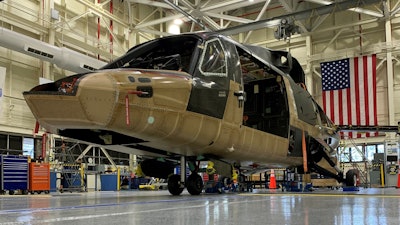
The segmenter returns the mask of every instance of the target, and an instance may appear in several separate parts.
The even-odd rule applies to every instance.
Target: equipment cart
[[[4,155],[0,155],[0,194],[5,194],[7,189],[10,195],[14,194],[16,190],[20,190],[24,194],[28,194],[28,159],[26,156]]]
[[[84,171],[82,165],[80,164],[63,164],[63,168],[61,172],[61,181],[62,187],[60,187],[60,191],[61,193],[65,191],[73,192],[74,191],[80,192],[85,191]]]
[[[49,163],[41,163],[31,162],[29,165],[29,192],[32,194],[36,193],[40,194],[42,192],[46,193],[47,195],[50,191],[50,168]]]

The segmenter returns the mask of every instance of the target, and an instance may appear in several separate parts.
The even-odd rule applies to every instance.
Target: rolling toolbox
[[[14,194],[16,190],[20,190],[24,194],[28,194],[28,159],[26,156],[4,155],[0,155],[0,194],[5,194],[7,189],[10,195]]]
[[[29,192],[32,194],[36,193],[40,194],[42,192],[46,193],[47,195],[50,191],[50,167],[49,163],[41,163],[31,162],[33,163],[29,163]]]

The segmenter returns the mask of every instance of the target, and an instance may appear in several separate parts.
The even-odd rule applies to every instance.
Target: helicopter
[[[199,32],[162,37],[132,47],[127,53],[97,70],[66,77],[51,83],[40,85],[22,93],[35,118],[48,132],[127,153],[146,156],[141,165],[141,171],[148,176],[168,179],[168,190],[173,195],[180,195],[185,187],[191,195],[199,195],[204,187],[199,166],[200,160],[213,160],[218,173],[231,176],[233,167],[248,173],[270,168],[297,168],[299,172],[305,174],[313,172],[325,175],[350,185],[355,184],[354,170],[344,178],[343,172],[338,168],[336,150],[340,139],[338,130],[307,90],[305,84],[305,74],[298,61],[288,52],[239,43],[229,37],[213,32]],[[184,168],[180,173],[171,175],[177,163],[183,168],[189,163],[191,174],[187,176]]]

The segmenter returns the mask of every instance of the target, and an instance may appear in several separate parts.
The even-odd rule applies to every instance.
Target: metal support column
[[[393,77],[393,70],[392,53],[391,51],[387,51],[386,56],[387,54],[387,73],[388,93],[387,97],[388,103],[388,119],[389,125],[396,125],[395,123],[394,110],[394,98]],[[392,45],[392,30],[391,21],[390,17],[388,17],[385,22],[386,43]],[[390,3],[388,0],[387,2],[383,4],[387,4],[387,9],[390,9]]]
[[[316,95],[313,93],[313,74],[311,62],[309,59],[311,58],[312,52],[312,48],[311,37],[312,36],[308,35],[306,37],[306,50],[307,60],[307,64],[305,72],[306,76],[305,83],[308,91],[312,96]]]

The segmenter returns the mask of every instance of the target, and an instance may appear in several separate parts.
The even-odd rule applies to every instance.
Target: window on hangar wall
[[[385,148],[383,144],[369,144],[365,145],[360,145],[349,147],[339,147],[339,156],[340,162],[362,162],[364,157],[363,158],[363,154],[369,162],[370,161],[374,159],[374,154],[377,153],[384,153]]]

